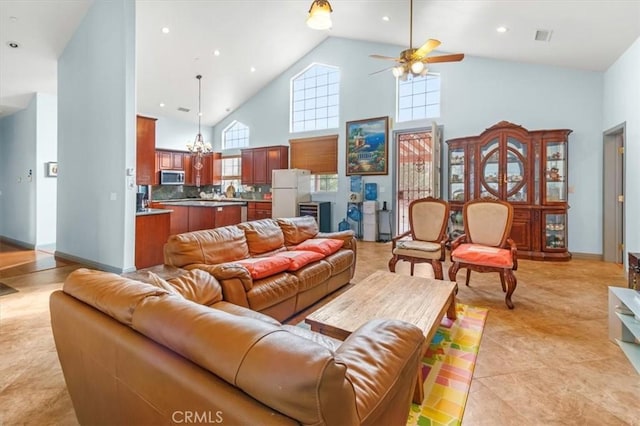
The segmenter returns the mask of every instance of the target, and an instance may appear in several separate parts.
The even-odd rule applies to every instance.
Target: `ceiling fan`
[[[460,61],[464,58],[464,54],[453,54],[429,57],[427,55],[441,44],[440,40],[429,39],[420,48],[413,48],[413,0],[410,0],[410,37],[409,48],[401,52],[398,58],[374,54],[370,55],[371,58],[396,61],[398,65],[372,73],[374,74],[391,69],[394,77],[406,80],[409,74],[416,76],[425,76],[429,68],[425,65],[431,63],[454,62]]]

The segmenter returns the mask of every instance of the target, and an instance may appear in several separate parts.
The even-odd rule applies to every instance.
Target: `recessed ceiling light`
[[[10,16],[9,18],[10,22],[14,23],[17,22],[18,18],[14,16]]]
[[[500,26],[496,28],[496,31],[499,33],[505,33],[510,30],[506,27],[504,26]]]
[[[161,107],[165,107],[165,104],[161,102],[159,105]]]
[[[217,48],[216,50],[214,50],[213,54],[216,56],[220,56],[220,52]]]
[[[199,112],[198,115],[200,117],[202,117],[203,113],[202,115],[202,112]]]
[[[9,41],[7,42],[7,46],[8,46],[12,48],[14,48],[14,49],[19,47],[19,44],[17,42],[13,41]]]
[[[256,70],[256,68],[255,67],[251,67],[250,70],[251,72],[255,72]]]
[[[163,34],[168,34],[170,31],[171,30],[167,27],[163,27],[161,30]]]
[[[383,15],[382,20],[386,22],[390,21],[390,20],[389,16],[384,16]]]

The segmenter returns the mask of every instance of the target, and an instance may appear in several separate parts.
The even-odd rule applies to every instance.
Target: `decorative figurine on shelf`
[[[555,167],[552,167],[551,169],[547,171],[547,178],[552,181],[558,181],[560,180],[559,169]]]

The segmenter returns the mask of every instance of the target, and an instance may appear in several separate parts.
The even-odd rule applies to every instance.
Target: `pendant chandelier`
[[[313,29],[322,30],[326,30],[331,28],[332,26],[331,18],[332,8],[328,0],[314,0],[310,8],[308,17],[306,21],[307,25],[308,26]]]
[[[193,162],[193,166],[196,171],[196,177],[195,182],[197,187],[200,187],[200,183],[201,177],[200,172],[203,167],[203,156],[212,151],[212,147],[210,143],[205,143],[201,133],[201,118],[202,114],[201,109],[201,82],[202,76],[197,74],[198,84],[198,132],[193,143],[187,143],[187,149],[192,155],[194,160]]]

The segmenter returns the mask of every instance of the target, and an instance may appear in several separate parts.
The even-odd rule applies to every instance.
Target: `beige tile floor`
[[[473,274],[470,288],[463,285],[464,272],[459,273],[460,289],[458,296],[460,302],[489,308],[490,312],[486,323],[463,425],[640,425],[640,377],[617,347],[607,338],[607,285],[625,286],[624,272],[621,266],[595,261],[575,259],[566,263],[521,261],[517,275],[519,283],[513,297],[515,310],[507,310],[497,274]],[[57,359],[49,322],[48,295],[60,286],[65,276],[78,266],[55,261],[47,254],[22,253],[27,258],[20,261],[14,250],[0,244],[0,281],[18,289],[18,293],[0,297],[0,425],[77,425]],[[360,242],[355,283],[378,269],[386,269],[391,244]],[[431,271],[425,265],[417,265],[416,275],[428,275]],[[398,263],[399,273],[408,273],[408,264]],[[54,268],[38,272],[31,272],[43,268]],[[305,317],[303,313],[292,321]]]

